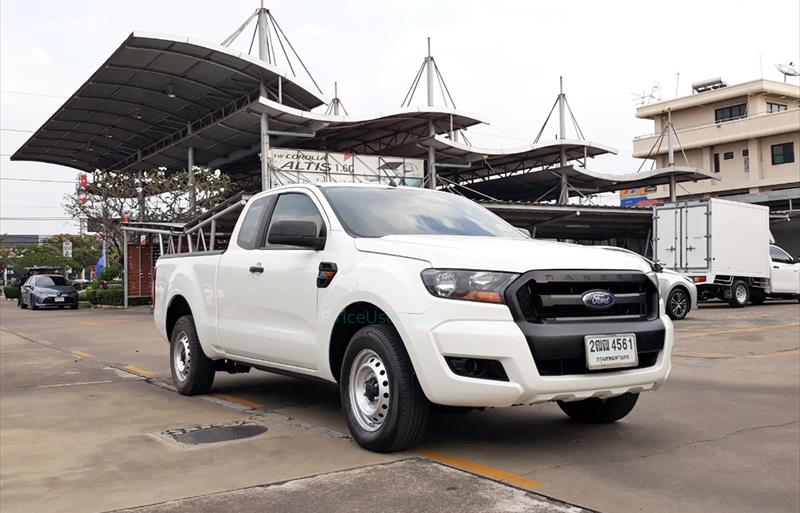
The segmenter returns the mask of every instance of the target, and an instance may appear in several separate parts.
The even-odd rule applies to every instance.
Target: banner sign
[[[273,175],[273,180],[276,185],[296,183],[331,182],[362,183],[376,183],[401,185],[419,187],[423,185],[424,171],[424,160],[399,157],[362,155],[351,153],[338,153],[319,151],[276,148],[270,150],[270,165]]]

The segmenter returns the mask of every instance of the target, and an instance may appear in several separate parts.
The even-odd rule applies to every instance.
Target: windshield
[[[70,285],[65,278],[60,276],[40,276],[36,278],[36,286],[41,287],[64,286]]]
[[[380,237],[390,235],[450,235],[525,238],[520,232],[497,216],[469,200],[454,194],[419,189],[355,187],[327,187],[322,189],[348,234],[360,237]]]

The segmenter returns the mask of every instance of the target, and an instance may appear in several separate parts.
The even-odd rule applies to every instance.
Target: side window
[[[254,201],[248,209],[239,231],[237,239],[237,244],[244,249],[255,249],[261,246],[263,239],[263,225],[274,198],[273,196],[267,196]]]
[[[310,198],[304,194],[298,193],[287,193],[279,196],[270,221],[270,231],[276,223],[283,221],[309,221],[314,223],[316,227],[316,233],[318,237],[324,233],[324,222],[316,206]]]
[[[793,263],[793,259],[783,250],[775,246],[770,246],[770,257],[772,261],[786,263]]]

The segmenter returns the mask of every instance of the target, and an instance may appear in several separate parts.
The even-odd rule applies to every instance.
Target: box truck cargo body
[[[733,306],[744,306],[748,301],[759,302],[769,295],[775,295],[771,283],[772,262],[770,256],[769,207],[718,199],[711,199],[706,201],[682,202],[668,204],[654,208],[653,230],[653,258],[664,267],[675,270],[691,278],[698,287],[698,293],[702,299],[718,298],[727,301]]]

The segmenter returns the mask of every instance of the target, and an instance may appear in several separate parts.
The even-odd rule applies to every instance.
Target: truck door
[[[678,260],[679,252],[679,241],[678,234],[680,210],[677,206],[659,208],[655,211],[654,226],[654,233],[656,239],[654,243],[654,260],[669,269],[676,269],[679,264]]]
[[[220,340],[224,338],[226,349],[231,355],[315,370],[318,343],[315,330],[317,323],[317,278],[324,251],[268,243],[268,233],[275,222],[289,220],[314,221],[319,230],[326,230],[320,211],[310,196],[299,192],[288,192],[275,196],[276,201],[256,241],[254,249],[239,252],[234,256],[223,255],[221,260],[220,279],[221,296],[229,300],[229,308],[220,308]]]
[[[771,270],[771,292],[778,293],[800,293],[800,263],[797,262],[783,250],[776,246],[770,246]]]
[[[686,271],[699,270],[704,270],[708,268],[708,238],[707,240],[709,218],[708,217],[709,208],[707,204],[687,206],[683,209],[683,239],[681,247],[682,259],[681,267]]]

